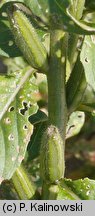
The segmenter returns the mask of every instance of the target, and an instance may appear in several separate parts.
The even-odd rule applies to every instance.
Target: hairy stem
[[[50,41],[51,50],[50,51],[50,69],[48,75],[48,104],[49,120],[49,124],[51,124],[55,126],[59,129],[61,136],[63,139],[63,143],[65,144],[66,123],[67,121],[67,108],[66,104],[65,87],[66,68],[66,41],[65,34],[63,31],[59,30],[56,30],[51,32]]]

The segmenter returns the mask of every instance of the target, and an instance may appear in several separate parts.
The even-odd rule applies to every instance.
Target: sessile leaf
[[[0,103],[0,120],[1,118],[0,127],[0,136],[1,134],[0,143],[0,182],[1,182],[5,179],[10,179],[17,168],[21,163],[24,158],[28,143],[33,132],[33,126],[28,120],[29,116],[37,112],[38,107],[36,103],[36,99],[37,87],[35,83],[35,79],[32,73],[31,72],[31,67],[27,67],[24,69],[17,70],[13,73],[9,74],[4,74],[0,75],[0,94],[1,98]],[[24,82],[21,81],[24,79]],[[24,86],[22,85],[20,84],[24,84]]]

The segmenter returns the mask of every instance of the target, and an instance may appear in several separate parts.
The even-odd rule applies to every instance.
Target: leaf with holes
[[[92,36],[85,36],[85,37],[83,45],[80,56],[80,59],[83,65],[86,78],[87,83],[91,86],[94,91],[95,91],[95,37],[94,35]]]
[[[43,199],[46,200],[77,200],[95,200],[95,181],[87,178],[83,179],[81,179],[72,181],[71,179],[65,179],[61,180],[58,184],[54,185],[45,184],[44,187],[45,193],[43,193]]]
[[[25,69],[15,71],[12,75],[1,75],[0,78],[0,94],[1,98],[0,103],[0,117],[1,121],[0,126],[0,176],[0,181],[1,183],[3,179],[10,179],[18,166],[19,166],[21,162],[24,158],[28,142],[33,131],[33,125],[29,124],[28,117],[33,114],[37,112],[38,107],[36,103],[36,95],[38,91],[37,87],[35,83],[35,79],[33,75],[31,75],[31,69],[30,67],[26,67]],[[24,87],[22,87],[23,85],[24,83]]]
[[[85,116],[84,112],[79,111],[75,111],[77,112],[74,112],[70,115],[66,130],[66,138],[69,138],[78,134],[83,126],[85,121]]]
[[[87,178],[83,179],[75,180],[74,181],[67,179],[62,180],[60,183],[59,191],[57,199],[60,200],[95,200],[95,181],[93,180],[91,180]]]

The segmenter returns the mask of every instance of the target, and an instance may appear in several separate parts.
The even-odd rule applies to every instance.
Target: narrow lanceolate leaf
[[[87,83],[91,86],[94,91],[95,91],[95,37],[94,35],[92,36],[85,36],[85,38],[82,49],[80,57],[80,59],[83,65],[86,78]]]
[[[8,13],[9,19],[11,26],[12,31],[14,35],[15,41],[17,45],[30,65],[40,71],[44,73],[45,73],[49,70],[48,69],[47,52],[45,48],[41,42],[35,30],[35,29],[26,16],[22,11],[18,9],[18,5],[16,3],[9,7],[8,9]]]
[[[85,78],[84,69],[82,64],[80,60],[80,56],[78,56],[77,60],[74,67],[70,77],[67,83],[66,91],[67,95],[67,104],[69,113],[71,113],[77,109],[78,109],[79,106],[82,102],[83,97],[86,89],[87,87],[87,83]]]
[[[28,119],[29,115],[30,115],[34,114],[37,110],[37,106],[35,96],[37,89],[33,75],[30,74],[30,79],[28,76],[26,82],[23,88],[19,89],[18,93],[16,94],[12,103],[9,103],[12,96],[17,90],[21,81],[30,68],[29,67],[22,70],[17,71],[11,75],[1,75],[0,78],[0,98],[1,96],[0,105],[0,115],[2,118],[0,124],[0,181],[1,183],[3,179],[10,179],[17,168],[20,164],[24,158],[28,142],[33,131],[33,126],[29,123]],[[6,110],[5,108],[8,103],[9,106],[7,110],[5,113],[3,110]],[[3,112],[3,116],[2,117],[2,112]]]

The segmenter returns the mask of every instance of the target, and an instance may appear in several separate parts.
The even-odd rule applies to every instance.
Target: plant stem
[[[59,30],[55,30],[51,32],[50,41],[50,70],[48,73],[48,104],[49,120],[49,124],[51,124],[55,126],[59,129],[61,136],[63,139],[63,143],[65,144],[66,123],[67,121],[67,108],[66,104],[65,87],[66,68],[66,41],[65,34],[63,31]]]
[[[58,185],[52,184],[51,185],[47,184],[46,183],[45,181],[43,184],[42,196],[42,200],[56,200],[59,190],[59,189]]]
[[[25,170],[21,165],[18,169],[17,167],[17,169],[12,178],[13,179],[11,179],[15,189],[18,195],[21,200],[26,200],[33,199],[35,192],[35,187],[34,185],[30,180]]]

